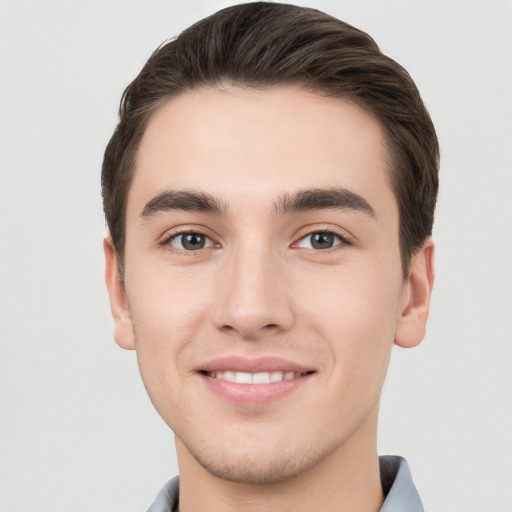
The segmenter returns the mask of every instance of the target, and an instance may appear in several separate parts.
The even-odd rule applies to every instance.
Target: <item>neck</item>
[[[210,512],[227,512],[243,510],[247,512],[294,510],[294,512],[304,512],[314,510],[345,512],[356,510],[360,512],[378,512],[384,500],[380,479],[379,464],[376,446],[376,432],[377,410],[374,417],[356,431],[347,442],[335,450],[314,467],[291,479],[277,483],[258,485],[228,481],[213,475],[201,467],[177,437],[176,442],[180,475],[180,512],[193,512],[206,509]]]

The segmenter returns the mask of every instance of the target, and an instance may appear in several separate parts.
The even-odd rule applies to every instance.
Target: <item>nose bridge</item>
[[[257,338],[268,333],[287,330],[293,321],[293,315],[288,295],[278,260],[270,245],[259,240],[249,239],[241,242],[237,248],[233,250],[227,259],[220,278],[220,292],[216,306],[215,321],[218,328],[229,331],[235,331],[244,338]]]

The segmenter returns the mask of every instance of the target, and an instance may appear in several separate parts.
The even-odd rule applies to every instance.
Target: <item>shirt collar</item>
[[[382,456],[379,458],[381,481],[383,491],[386,497],[382,506],[379,512],[424,512],[421,500],[413,482],[410,470],[408,464],[404,458],[397,456]]]
[[[381,456],[379,459],[381,480],[383,491],[386,497],[380,512],[424,512],[420,498],[414,485],[409,467],[405,459],[398,456]],[[179,492],[179,478],[175,477],[168,482],[159,493],[147,512],[175,512],[178,506]]]

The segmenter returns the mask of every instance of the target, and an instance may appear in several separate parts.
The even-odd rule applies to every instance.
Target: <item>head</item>
[[[378,403],[392,344],[414,346],[423,339],[433,278],[431,232],[437,185],[438,148],[433,126],[412,80],[398,64],[383,55],[369,35],[315,10],[277,4],[257,3],[228,8],[190,27],[177,38],[159,48],[123,95],[119,124],[106,150],[102,178],[105,211],[111,238],[106,240],[107,279],[118,345],[136,350],[142,377],[154,405],[176,434],[179,461],[199,465],[221,478],[248,483],[267,483],[287,480],[334,459],[357,460],[375,444]]]
[[[372,37],[360,30],[317,10],[290,5],[258,2],[224,9],[195,24],[155,51],[139,74],[124,92],[120,107],[118,125],[106,149],[102,173],[102,189],[105,215],[122,274],[124,270],[125,221],[127,197],[135,168],[138,148],[151,115],[167,100],[201,87],[222,88],[226,83],[250,89],[259,89],[282,85],[296,85],[321,95],[348,100],[358,105],[378,120],[383,130],[387,146],[389,179],[399,208],[399,235],[403,274],[406,279],[410,259],[432,232],[438,185],[439,148],[433,124],[414,83],[405,69],[392,59],[382,54]]]

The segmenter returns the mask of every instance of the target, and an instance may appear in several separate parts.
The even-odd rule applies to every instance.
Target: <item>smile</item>
[[[207,391],[227,402],[239,407],[250,408],[262,406],[284,398],[296,392],[304,386],[311,386],[319,369],[287,359],[271,356],[263,356],[256,358],[251,358],[235,355],[216,358],[202,363],[194,370]]]
[[[288,380],[296,379],[304,376],[311,372],[278,371],[269,371],[253,373],[239,371],[227,370],[225,371],[218,371],[204,372],[207,376],[212,378],[240,384],[268,384]]]

